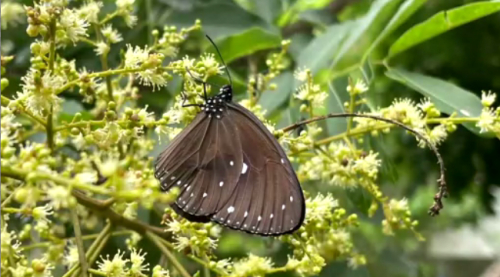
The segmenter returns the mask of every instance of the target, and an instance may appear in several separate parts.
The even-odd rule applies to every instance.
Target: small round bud
[[[78,136],[80,134],[80,130],[78,128],[74,127],[71,129],[71,134],[75,136]]]
[[[33,172],[31,172],[27,174],[26,179],[28,182],[32,182],[33,181],[37,178],[37,174]]]
[[[45,271],[46,267],[45,263],[42,260],[38,259],[34,259],[31,264],[31,266],[34,272],[38,274],[42,274]]]
[[[116,119],[116,113],[113,111],[108,111],[105,113],[106,119],[111,121]]]
[[[115,110],[116,108],[116,103],[112,101],[111,100],[108,104],[108,109]]]
[[[1,81],[1,91],[3,91],[7,86],[8,88],[9,83],[8,79],[4,78],[2,78]]]
[[[36,43],[32,43],[30,46],[30,49],[33,54],[39,54],[41,49],[41,48],[40,44],[35,42]]]
[[[269,89],[273,91],[277,89],[277,84],[273,83],[272,82],[269,86]]]
[[[159,31],[156,29],[155,29],[151,32],[152,36],[157,37],[159,35]]]
[[[26,188],[20,188],[15,192],[14,199],[19,203],[24,203],[27,199],[29,195],[29,190]]]
[[[125,107],[125,114],[128,118],[129,117],[133,115],[133,110],[131,108],[127,107],[126,109]]]
[[[39,28],[38,25],[32,25],[30,24],[27,29],[26,31],[29,36],[34,37],[38,36],[39,32]]]
[[[90,144],[94,142],[94,139],[92,135],[86,135],[88,136],[84,136],[86,137],[84,138],[87,143]]]

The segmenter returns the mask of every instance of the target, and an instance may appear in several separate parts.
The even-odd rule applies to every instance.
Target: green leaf
[[[392,57],[414,46],[439,35],[454,28],[472,21],[494,13],[500,11],[500,1],[486,1],[469,4],[450,10],[439,12],[427,20],[415,26],[403,34],[390,48],[388,58]]]
[[[428,0],[410,0],[403,3],[387,25],[377,38],[372,44],[369,50],[365,53],[365,57],[371,53],[379,44],[381,42],[402,24],[422,6]]]
[[[252,0],[254,1],[250,1],[253,3],[254,7],[253,9],[256,15],[262,18],[266,21],[270,23],[272,23],[274,20],[279,14],[281,9],[281,5],[279,1],[259,0]]]
[[[217,45],[226,63],[229,63],[234,60],[254,53],[261,50],[270,49],[280,47],[281,43],[281,38],[279,35],[273,34],[261,28],[255,27],[234,35],[229,36],[224,39],[217,42]]]
[[[62,102],[62,106],[57,119],[59,123],[62,123],[63,121],[70,122],[73,120],[75,114],[77,113],[81,113],[82,115],[82,120],[89,120],[93,119],[93,117],[90,112],[89,112],[82,106],[81,102],[71,99],[66,99],[66,100]]]
[[[371,7],[369,12],[361,18],[355,21],[354,26],[349,32],[349,34],[336,54],[330,66],[338,71],[344,69],[357,63],[361,60],[363,54],[370,45],[376,35],[385,27],[385,23],[391,18],[397,8],[398,8],[402,0],[377,0]]]
[[[281,74],[271,82],[274,83],[278,86],[277,90],[273,91],[265,91],[261,96],[259,100],[259,104],[266,110],[268,115],[272,114],[277,109],[286,103],[289,99],[290,95],[293,90],[293,74],[288,71]]]
[[[329,87],[328,92],[327,107],[328,113],[344,113],[345,111],[343,103],[349,100],[349,96],[346,90],[348,83],[347,77],[342,77],[334,80],[328,84]],[[331,136],[339,134],[345,131],[347,127],[347,118],[338,118],[336,119],[328,119],[327,122],[328,134]]]
[[[277,25],[281,27],[288,25],[297,21],[301,12],[309,10],[317,10],[325,8],[332,1],[328,0],[317,0],[313,1],[307,0],[298,0],[289,8],[283,13],[277,21]],[[271,2],[273,1],[268,1]]]
[[[353,26],[353,22],[345,22],[345,23],[333,25],[327,28],[325,32],[314,39],[303,49],[298,58],[298,68],[302,68],[305,67],[310,69],[313,74],[317,73],[321,69],[327,67],[330,63],[342,42],[349,33]]]
[[[203,27],[203,32],[207,33],[214,39],[218,39],[235,33],[239,33],[253,27],[259,27],[278,32],[277,28],[271,26],[259,17],[253,14],[248,12],[239,6],[232,3],[226,2],[222,3],[218,2],[208,4],[200,5],[190,10],[184,11],[177,10],[173,13],[157,21],[157,26],[163,28],[164,24],[173,25],[184,27],[192,26],[196,19],[200,19]]]
[[[387,71],[386,75],[390,78],[399,82],[419,92],[425,96],[430,98],[431,100],[441,112],[448,114],[455,112],[461,117],[479,117],[482,110],[482,105],[478,96],[453,84],[440,79],[424,75],[417,73],[409,72],[405,70],[392,68]],[[474,123],[465,123],[463,125],[474,133],[479,134],[479,130]]]

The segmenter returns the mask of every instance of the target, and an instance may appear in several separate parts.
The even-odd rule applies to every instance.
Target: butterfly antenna
[[[218,54],[228,76],[231,87],[232,85],[232,80],[227,66],[224,61],[220,52],[218,48],[212,39],[207,35],[206,36],[210,42],[211,42]]]

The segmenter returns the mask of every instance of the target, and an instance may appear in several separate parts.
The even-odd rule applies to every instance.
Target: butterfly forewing
[[[170,189],[175,185],[181,186],[185,184],[186,179],[196,170],[196,165],[199,164],[199,152],[205,137],[209,129],[210,121],[204,119],[208,116],[200,112],[196,117],[191,124],[175,137],[167,149],[162,152],[157,158],[155,164],[155,177],[160,181],[162,190],[166,191]]]
[[[237,127],[243,155],[243,165],[240,177],[235,192],[218,213],[214,216],[214,220],[229,227],[263,235],[277,235],[292,232],[300,226],[304,218],[305,210],[304,198],[297,178],[285,153],[274,137],[260,121],[250,112],[238,104],[228,103],[229,110],[233,111],[231,118]]]
[[[211,119],[210,127],[200,150],[198,154],[200,163],[197,166],[197,170],[192,179],[193,180],[187,187],[183,189],[176,204],[185,212],[197,216],[201,216],[213,214],[221,209],[232,195],[235,190],[240,174],[243,160],[239,139],[238,130],[232,121],[230,115],[224,113],[221,119]]]

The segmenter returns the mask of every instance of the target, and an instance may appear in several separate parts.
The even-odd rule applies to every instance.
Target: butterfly
[[[233,229],[264,236],[276,236],[291,233],[298,229],[304,221],[305,213],[305,200],[299,181],[285,152],[276,139],[267,128],[252,112],[233,101],[233,94],[231,77],[219,51],[212,39],[207,35],[217,52],[229,78],[229,84],[222,86],[218,94],[207,98],[206,82],[203,82],[204,96],[204,104],[183,104],[183,107],[198,107],[199,111],[194,119],[169,145],[155,160],[155,176],[160,182],[161,190],[168,191],[175,187],[179,188],[180,194],[172,205],[174,211],[188,220],[196,222],[214,222]]]

